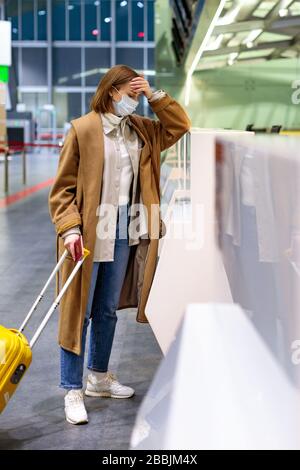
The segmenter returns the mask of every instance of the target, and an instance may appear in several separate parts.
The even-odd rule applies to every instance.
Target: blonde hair
[[[97,87],[97,89],[91,100],[90,105],[90,110],[94,110],[96,112],[106,113],[107,112],[113,112],[112,98],[109,93],[109,92],[114,85],[118,90],[118,86],[122,85],[129,82],[133,78],[141,76],[135,70],[130,67],[126,65],[120,64],[122,65],[116,65],[110,68],[110,69],[101,79]]]

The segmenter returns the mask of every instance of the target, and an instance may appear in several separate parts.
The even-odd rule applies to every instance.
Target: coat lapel
[[[81,157],[80,162],[82,166],[84,199],[85,203],[89,201],[85,208],[88,212],[87,217],[96,217],[96,209],[100,201],[101,190],[104,160],[104,149],[103,128],[101,118],[99,114],[93,111],[91,111],[76,129],[78,137],[79,148]],[[93,174],[93,178],[89,177]]]
[[[142,127],[140,120],[140,118],[135,115],[129,115],[129,120],[132,126],[135,130],[143,142],[144,144],[142,148],[142,152],[144,153],[145,152],[147,153],[149,151],[149,147],[148,138],[142,131],[141,129]]]

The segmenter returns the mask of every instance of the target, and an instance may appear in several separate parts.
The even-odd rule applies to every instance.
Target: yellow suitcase
[[[85,259],[89,255],[90,251],[84,248],[84,252],[82,257],[76,264],[70,275],[56,298],[47,312],[45,316],[29,343],[23,333],[22,333],[33,313],[36,309],[51,281],[55,277],[56,273],[60,268],[66,257],[68,250],[65,250],[35,301],[22,324],[18,330],[14,329],[8,329],[0,325],[0,415],[17,388],[20,381],[26,371],[30,365],[32,360],[32,350],[41,333],[47,324],[72,280]]]

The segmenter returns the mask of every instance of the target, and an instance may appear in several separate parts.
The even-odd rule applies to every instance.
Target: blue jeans
[[[87,306],[82,333],[82,347],[80,356],[61,347],[61,380],[60,387],[66,389],[81,389],[84,385],[82,384],[86,338],[88,325],[91,319],[91,326],[87,369],[100,372],[106,372],[108,368],[117,319],[116,311],[118,304],[122,287],[126,272],[130,251],[126,227],[125,223],[127,219],[127,230],[129,221],[128,212],[128,205],[119,206],[114,253],[114,261],[102,262],[93,262],[93,266]]]

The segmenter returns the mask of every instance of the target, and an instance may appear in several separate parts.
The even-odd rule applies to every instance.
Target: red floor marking
[[[52,178],[47,180],[30,187],[24,189],[0,199],[0,208],[3,208],[8,206],[44,188],[48,186],[51,186],[54,181],[54,178]]]

